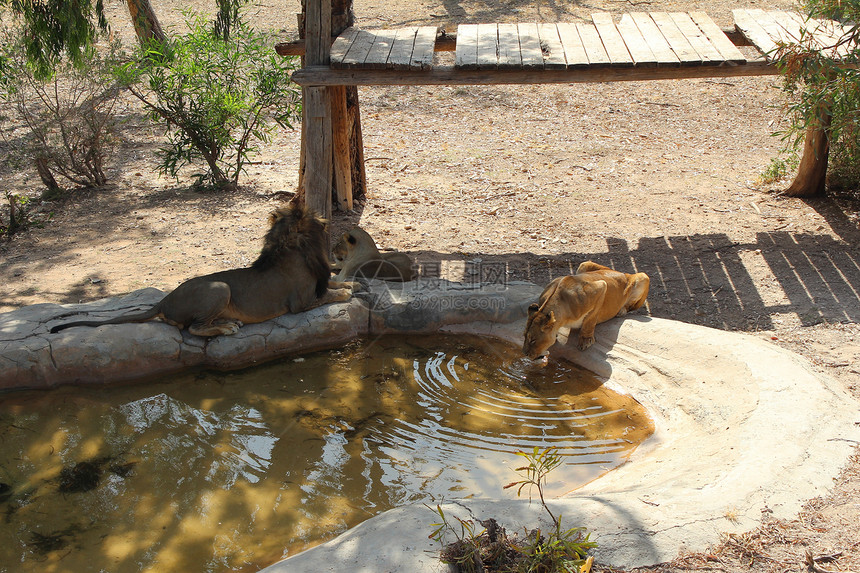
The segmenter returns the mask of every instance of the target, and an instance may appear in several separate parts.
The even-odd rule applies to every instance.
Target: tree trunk
[[[143,44],[153,40],[163,43],[166,41],[166,37],[162,29],[149,0],[127,0],[127,3],[138,40]]]
[[[43,184],[47,187],[48,191],[46,195],[48,197],[57,197],[62,194],[62,190],[56,181],[49,167],[49,162],[47,158],[43,156],[36,157],[36,166],[37,172]]]
[[[784,191],[785,195],[792,197],[808,197],[824,195],[826,190],[826,178],[829,154],[830,134],[829,130],[832,119],[831,113],[823,111],[817,124],[809,126],[805,135],[803,151],[797,174],[791,185]]]
[[[23,224],[23,221],[19,221],[19,217],[17,210],[18,196],[7,191],[6,193],[6,197],[9,203],[9,223],[6,229],[6,235],[10,236],[16,233]]]

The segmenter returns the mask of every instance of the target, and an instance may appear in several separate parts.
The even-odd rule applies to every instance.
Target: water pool
[[[344,348],[230,373],[202,371],[143,384],[103,387],[66,387],[44,392],[8,393],[0,398],[0,506],[5,522],[0,531],[0,571],[129,571],[252,571],[330,538],[376,514],[405,503],[469,497],[498,497],[515,495],[501,487],[517,478],[518,451],[557,446],[567,462],[551,474],[547,492],[560,495],[617,466],[654,430],[643,408],[631,398],[610,391],[589,373],[565,362],[535,369],[514,346],[485,338],[457,336],[396,336],[355,342]]]

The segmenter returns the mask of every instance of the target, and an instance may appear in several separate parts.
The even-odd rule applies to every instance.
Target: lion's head
[[[553,311],[547,309],[535,302],[529,306],[527,323],[524,334],[523,352],[529,359],[545,361],[548,357],[548,350],[555,342],[560,326]]]
[[[265,235],[263,248],[257,260],[253,263],[252,268],[259,270],[266,270],[280,264],[288,254],[300,253],[312,274],[317,277],[316,296],[321,296],[326,292],[330,271],[327,254],[327,221],[304,206],[292,204],[287,207],[277,209],[269,215],[270,230]]]
[[[350,258],[353,252],[357,249],[365,249],[371,251],[377,251],[375,243],[370,235],[365,231],[359,227],[354,227],[353,229],[342,234],[332,251],[333,256],[336,263],[341,263]]]

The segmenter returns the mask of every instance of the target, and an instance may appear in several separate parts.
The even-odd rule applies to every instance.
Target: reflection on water
[[[0,395],[0,572],[251,571],[334,536],[373,515],[403,503],[470,497],[514,496],[501,486],[517,479],[513,469],[523,462],[515,452],[556,445],[567,461],[550,475],[549,493],[563,494],[619,464],[653,429],[642,408],[630,398],[605,390],[590,374],[563,363],[535,369],[511,346],[474,337],[388,337],[236,373],[193,373],[154,383],[115,387],[63,388],[47,392]]]

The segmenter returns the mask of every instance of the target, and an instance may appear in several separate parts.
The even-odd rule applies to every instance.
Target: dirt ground
[[[360,88],[369,198],[352,213],[335,213],[334,232],[359,223],[383,246],[409,252],[427,273],[438,267],[445,278],[470,281],[503,271],[506,280],[527,280],[542,284],[589,259],[626,271],[645,271],[652,279],[648,314],[759,336],[807,357],[821,373],[837,378],[860,399],[860,240],[860,204],[854,194],[803,201],[779,194],[789,181],[761,184],[760,177],[782,146],[772,133],[784,127],[784,99],[777,77],[544,86]],[[38,207],[45,224],[0,243],[0,312],[31,304],[87,301],[151,286],[167,291],[191,276],[251,263],[261,244],[268,212],[290,198],[298,180],[299,132],[280,131],[249,170],[240,190],[231,194],[192,192],[189,178],[166,179],[157,175],[155,153],[163,134],[145,123],[140,109],[131,100],[124,110],[123,139],[111,163],[112,185],[104,189],[72,191],[66,199]],[[860,571],[860,459],[853,459],[827,498],[812,500],[797,519],[786,522],[766,519],[759,531],[729,539],[706,554],[684,556],[660,570]],[[730,25],[732,7],[792,8],[790,0],[733,2],[611,1],[596,4],[567,1],[355,0],[357,23],[368,28],[420,23],[444,26],[453,32],[457,23],[487,21],[577,21],[596,11],[706,11],[722,26]],[[260,28],[276,30],[283,40],[294,38],[299,1],[256,3],[252,20]],[[165,27],[179,27],[181,6],[212,12],[211,2],[166,0],[153,3]],[[41,185],[34,170],[0,173],[5,188],[37,198]],[[108,4],[115,32],[133,41],[125,3]],[[820,559],[809,566],[806,552]]]

